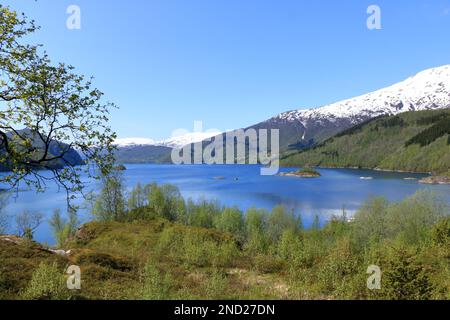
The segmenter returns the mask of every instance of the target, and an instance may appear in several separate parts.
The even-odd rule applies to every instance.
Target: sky
[[[376,90],[403,80],[424,69],[450,64],[450,0],[370,0],[319,0],[311,1],[291,0],[83,0],[17,0],[1,2],[35,20],[42,28],[29,40],[42,44],[53,61],[71,63],[79,73],[95,77],[94,84],[105,93],[105,98],[120,107],[111,113],[111,125],[120,138],[141,137],[160,139],[170,137],[173,131],[183,129],[193,131],[194,121],[203,121],[203,130],[214,129],[225,130],[249,126],[288,110],[316,107]],[[368,8],[371,4],[380,7],[381,29],[367,29]],[[68,29],[66,23],[69,16],[67,9],[71,4],[80,7],[80,29]]]

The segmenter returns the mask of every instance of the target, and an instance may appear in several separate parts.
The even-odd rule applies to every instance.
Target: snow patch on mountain
[[[214,131],[208,132],[210,131],[206,132],[193,132],[187,133],[183,135],[174,137],[158,142],[161,146],[162,145],[174,148],[182,147],[189,144],[199,142],[208,139],[221,133],[220,131]]]
[[[115,140],[114,144],[118,147],[126,147],[142,145],[153,145],[157,142],[155,140],[146,138],[136,137],[133,137],[129,138],[119,138]]]
[[[188,144],[199,142],[208,139],[221,133],[220,131],[209,131],[205,132],[191,132],[177,136],[162,140],[156,140],[145,138],[135,137],[137,138],[126,138],[116,139],[114,144],[120,148],[151,145],[156,146],[164,146],[174,148],[180,148]]]
[[[272,119],[278,120],[295,121],[300,121],[306,129],[309,120],[320,121],[321,119],[333,122],[343,118],[350,119],[355,124],[361,122],[361,119],[365,119],[375,117],[381,115],[394,115],[402,112],[444,108],[450,108],[450,65],[446,65],[440,67],[428,69],[392,86],[363,95],[317,108],[295,110],[282,113]]]

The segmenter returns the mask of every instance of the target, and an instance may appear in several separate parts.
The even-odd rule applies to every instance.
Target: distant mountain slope
[[[49,146],[49,158],[52,156],[56,157],[61,155],[64,153],[63,159],[57,159],[44,164],[49,168],[55,169],[59,169],[63,168],[68,165],[74,166],[81,165],[84,163],[79,153],[75,149],[71,148],[67,150],[68,145],[55,140],[51,140]],[[40,151],[43,155],[45,145],[43,141],[39,138],[37,134],[32,131],[28,129],[27,129],[17,131],[23,137],[30,137],[32,142],[32,146],[37,149],[38,155]],[[7,162],[3,164],[0,164],[0,171],[9,171],[10,169]],[[13,142],[14,134],[10,133],[8,135]],[[0,149],[0,154],[6,153],[5,149]]]
[[[182,135],[158,141],[156,140],[145,138],[129,138],[117,139],[115,143],[117,147],[116,156],[116,161],[120,163],[171,163],[171,153],[173,148],[180,148],[188,144],[201,141],[217,134],[217,132],[191,132]]]
[[[118,147],[115,153],[116,161],[119,163],[171,163],[171,154],[172,148],[163,146],[145,145],[135,145],[127,147]]]
[[[447,171],[450,167],[450,110],[436,110],[430,111],[407,112],[393,116],[385,116],[376,118],[355,126],[342,132],[318,145],[307,150],[288,155],[281,160],[281,164],[287,166],[302,166],[306,165],[330,167],[356,167],[425,172],[432,171]]]
[[[324,106],[317,108],[295,110],[282,113],[265,121],[249,127],[257,129],[270,129],[275,128],[280,130],[280,151],[284,151],[309,147],[326,139],[341,131],[368,120],[381,115],[393,115],[408,111],[414,111],[450,108],[450,64],[445,66],[429,69],[421,72],[416,75],[389,87],[360,96]]]

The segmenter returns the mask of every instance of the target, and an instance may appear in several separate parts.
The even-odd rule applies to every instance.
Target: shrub
[[[148,196],[148,200],[149,204],[157,214],[172,221],[179,219],[180,221],[185,212],[185,205],[184,200],[181,195],[179,190],[176,186],[169,184],[165,184],[161,186],[157,186],[156,184],[152,184],[147,187],[149,191]]]
[[[170,259],[182,263],[199,267],[211,266],[222,267],[231,266],[236,258],[239,256],[239,250],[232,238],[226,238],[216,231],[212,231],[200,228],[190,229],[186,227],[173,227],[165,230],[162,233],[157,246],[157,252],[162,259]]]
[[[207,299],[221,299],[227,286],[227,282],[226,275],[225,275],[217,269],[214,269],[208,277],[204,284],[203,285],[203,291]]]
[[[297,233],[300,229],[300,220],[295,216],[293,212],[287,213],[285,208],[282,206],[276,206],[272,211],[268,218],[267,229],[268,234],[271,240],[275,243],[279,241],[284,231],[290,230]]]
[[[255,269],[259,272],[264,273],[276,273],[280,272],[285,269],[286,264],[284,260],[277,256],[275,256],[267,254],[256,254],[253,258],[253,265]]]
[[[387,212],[386,223],[387,236],[391,238],[397,238],[407,244],[417,244],[423,241],[429,237],[428,233],[431,226],[435,224],[440,219],[446,215],[446,205],[438,199],[431,193],[427,191],[418,191],[417,193],[399,203],[390,205]]]
[[[246,211],[245,217],[245,237],[246,239],[245,248],[249,253],[253,254],[262,253],[267,251],[269,246],[269,239],[267,233],[267,224],[268,212],[265,210],[251,208]]]
[[[431,238],[434,243],[438,245],[449,246],[450,246],[450,217],[445,217],[440,220],[432,227],[431,234]]]
[[[359,244],[362,247],[372,242],[378,242],[386,237],[388,227],[386,219],[388,206],[389,204],[387,200],[383,198],[373,198],[367,202],[355,213],[353,223],[353,234],[355,238],[355,242]]]
[[[92,213],[101,221],[123,221],[125,217],[125,199],[124,192],[125,194],[123,178],[119,171],[114,171],[111,175],[102,179],[102,186],[100,194],[94,199],[93,211]]]
[[[381,288],[379,296],[384,299],[393,300],[416,300],[429,299],[434,288],[430,281],[428,273],[424,265],[420,264],[417,253],[404,247],[397,246],[390,249],[381,266],[382,272]]]
[[[146,190],[139,182],[132,190],[128,198],[128,209],[131,210],[137,209],[143,207],[148,204],[148,200],[146,192]]]
[[[75,210],[69,210],[69,219],[68,221],[63,218],[59,209],[56,209],[54,213],[49,222],[51,228],[52,228],[53,232],[57,245],[57,246],[61,247],[65,244],[69,237],[74,236],[78,223],[77,215]]]
[[[300,235],[292,230],[284,231],[280,240],[278,244],[278,253],[281,258],[284,259],[294,266],[299,264],[299,260],[300,261],[303,254],[303,244]]]
[[[23,293],[21,298],[28,300],[63,300],[71,297],[67,288],[65,278],[62,271],[58,267],[56,263],[52,264],[41,263],[37,269],[33,273],[31,281]]]
[[[348,291],[347,285],[350,280],[358,271],[358,266],[360,266],[356,256],[353,251],[350,239],[346,238],[340,238],[330,250],[329,254],[326,256],[324,261],[320,268],[319,275],[319,280],[324,294],[334,294],[341,295]]]
[[[149,261],[145,266],[142,273],[140,293],[139,294],[139,298],[145,300],[162,300],[170,298],[170,291],[173,285],[173,278],[169,273],[163,274],[153,263]]]
[[[186,211],[188,225],[199,227],[210,228],[214,227],[214,222],[221,213],[222,209],[218,201],[213,201],[201,200],[196,203],[189,201]]]
[[[215,225],[218,230],[231,233],[238,237],[239,239],[242,238],[243,228],[243,221],[242,212],[238,208],[234,207],[235,208],[225,208],[223,211],[216,219]]]

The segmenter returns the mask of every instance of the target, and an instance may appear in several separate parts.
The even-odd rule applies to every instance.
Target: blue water
[[[312,179],[304,179],[296,177],[268,176],[261,176],[259,165],[179,165],[129,164],[123,174],[128,191],[139,182],[143,184],[152,182],[176,184],[185,198],[201,199],[218,199],[222,204],[230,206],[235,205],[244,210],[250,207],[271,209],[279,203],[302,214],[304,224],[308,226],[316,213],[324,221],[334,214],[341,215],[344,207],[349,216],[369,198],[375,196],[383,196],[392,201],[398,201],[413,194],[420,189],[429,189],[444,197],[450,202],[450,185],[423,185],[414,180],[405,180],[406,177],[422,178],[424,174],[399,173],[346,169],[319,169],[323,177]],[[54,209],[59,208],[65,212],[66,204],[66,193],[57,190],[56,186],[49,186],[45,193],[37,193],[33,191],[19,191],[16,196],[11,198],[5,210],[11,217],[11,231],[14,231],[14,214],[27,209],[41,212],[49,219]],[[35,234],[36,240],[52,244],[54,241],[47,223],[43,223]],[[80,209],[80,217],[82,222],[92,219],[87,209]],[[98,190],[98,182],[91,182],[87,189]],[[371,180],[363,180],[359,178],[369,176],[374,178]],[[83,204],[83,199],[78,199],[77,204]],[[290,171],[293,169],[281,169],[281,171]],[[224,177],[216,180],[215,177]]]

